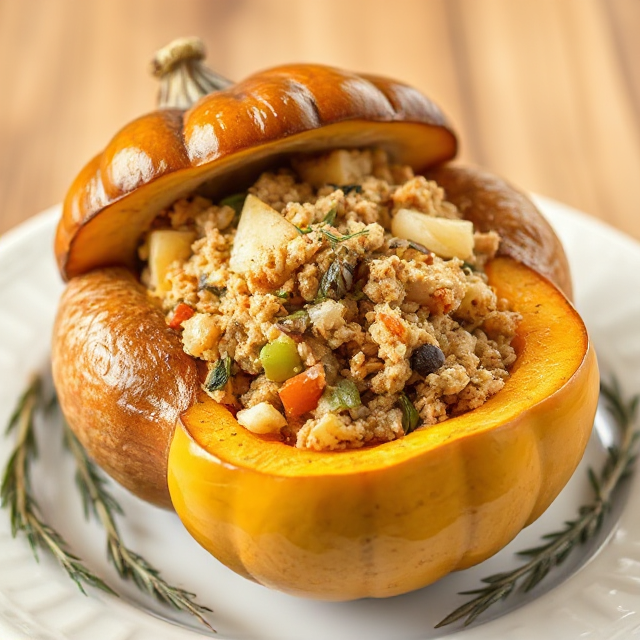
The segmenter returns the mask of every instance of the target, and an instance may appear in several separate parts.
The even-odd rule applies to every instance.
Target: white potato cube
[[[275,210],[255,196],[249,194],[246,199],[242,210],[230,258],[230,268],[234,273],[244,274],[251,268],[252,264],[260,254],[286,244],[291,240],[299,235],[296,227]]]
[[[237,414],[236,418],[239,424],[255,434],[277,434],[282,427],[286,426],[287,422],[283,415],[272,405],[267,402],[261,402],[250,408],[241,410]]]
[[[149,233],[148,244],[149,251],[148,262],[151,288],[159,292],[167,292],[170,288],[170,284],[167,279],[167,272],[172,263],[177,260],[185,261],[192,255],[191,246],[196,236],[194,232],[188,231],[166,230],[156,230]]]
[[[396,237],[414,241],[421,244],[442,258],[451,258],[456,257],[463,260],[469,259],[473,253],[474,243],[472,222],[465,220],[449,219],[430,216],[420,212],[408,209],[400,209],[393,218],[391,226],[392,234]]]
[[[328,184],[345,185],[357,182],[373,171],[370,155],[361,153],[353,154],[346,150],[336,150],[320,156],[298,159],[295,163],[295,168],[303,180],[316,188]]]

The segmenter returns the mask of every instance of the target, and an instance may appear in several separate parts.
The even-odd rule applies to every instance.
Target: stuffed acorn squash
[[[76,178],[66,199],[54,246],[61,272],[68,283],[54,328],[53,375],[65,417],[85,448],[110,475],[141,498],[176,511],[193,538],[229,567],[250,579],[298,595],[334,600],[392,596],[425,586],[452,571],[474,565],[498,551],[547,508],[574,472],[589,438],[598,396],[597,362],[582,321],[569,301],[571,284],[565,256],[552,230],[525,196],[487,172],[448,164],[457,151],[456,137],[439,109],[418,91],[399,82],[315,65],[289,65],[262,72],[234,85],[203,68],[201,45],[183,40],[163,51],[156,64],[163,77],[163,107],[125,126]]]

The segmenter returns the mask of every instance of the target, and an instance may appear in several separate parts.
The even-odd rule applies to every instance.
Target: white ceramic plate
[[[640,633],[640,516],[633,506],[640,501],[640,473],[627,486],[629,508],[623,508],[626,495],[620,496],[618,513],[612,513],[599,539],[582,548],[529,595],[516,595],[492,610],[475,627],[434,630],[434,624],[465,601],[457,592],[478,587],[481,577],[516,566],[515,551],[534,545],[542,534],[559,529],[589,494],[585,473],[587,464],[599,465],[610,436],[605,415],[601,415],[581,468],[549,510],[502,552],[478,567],[449,576],[426,589],[395,598],[334,604],[302,600],[274,592],[236,576],[213,559],[190,538],[175,515],[147,505],[114,487],[128,515],[120,523],[128,543],[156,565],[169,580],[199,594],[199,601],[216,610],[210,617],[220,639],[289,640],[345,640],[354,638],[408,640],[446,637],[467,640],[509,639],[520,640],[623,639]],[[46,442],[34,482],[44,515],[69,541],[71,548],[123,595],[120,599],[94,592],[86,598],[46,554],[37,565],[24,538],[11,539],[7,513],[0,511],[0,639],[5,640],[186,640],[207,635],[188,618],[161,607],[118,579],[105,561],[103,532],[95,525],[84,522],[72,477],[72,464],[60,445],[59,424],[44,424],[39,437]],[[619,233],[558,203],[540,198],[540,206],[556,228],[568,251],[574,276],[576,303],[588,325],[604,374],[616,373],[627,395],[640,391],[640,245]],[[51,253],[53,230],[60,209],[51,209],[0,239],[0,425],[5,422],[31,371],[46,367],[50,331],[58,297],[62,289]],[[0,438],[0,464],[3,468],[12,445],[9,440]]]

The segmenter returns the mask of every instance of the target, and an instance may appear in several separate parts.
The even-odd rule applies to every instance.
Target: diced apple
[[[472,256],[474,246],[473,225],[471,221],[433,217],[417,211],[406,209],[402,209],[397,212],[392,221],[391,230],[394,236],[422,244],[437,255],[443,258],[451,258],[455,257],[465,260]]]
[[[242,274],[247,272],[258,256],[262,253],[287,244],[291,240],[299,235],[298,230],[278,212],[255,196],[249,194],[246,199],[242,210],[230,258],[230,269],[236,273]]]
[[[148,241],[149,253],[148,262],[150,278],[149,284],[152,289],[158,292],[165,292],[169,290],[170,284],[167,279],[168,269],[175,260],[186,260],[192,255],[191,246],[195,239],[196,233],[189,231],[163,230],[155,230],[150,233]]]
[[[250,408],[241,410],[237,414],[236,418],[240,425],[252,432],[258,434],[274,434],[279,433],[280,429],[288,424],[284,417],[277,409],[267,402],[262,402]]]
[[[316,188],[329,184],[342,185],[353,184],[372,172],[372,164],[369,156],[364,154],[352,154],[346,150],[336,150],[324,155],[299,159],[295,161],[295,169],[304,181],[309,183]]]

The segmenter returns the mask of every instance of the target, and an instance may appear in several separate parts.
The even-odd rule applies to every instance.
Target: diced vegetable
[[[245,200],[230,257],[230,270],[240,274],[246,273],[259,255],[263,253],[285,245],[300,234],[295,226],[288,221],[274,209],[250,193]]]
[[[324,400],[328,409],[335,412],[351,409],[355,409],[361,405],[361,399],[357,387],[353,381],[346,379],[342,379],[333,387],[328,387],[324,394]]]
[[[404,325],[400,319],[396,316],[385,313],[380,313],[378,316],[380,320],[386,327],[391,333],[399,337],[403,337],[406,333],[406,329]]]
[[[372,169],[371,162],[367,162],[365,157],[359,155],[359,160],[347,150],[341,149],[316,157],[303,158],[296,161],[294,166],[304,182],[308,182],[314,187],[320,187],[326,184],[338,185],[354,183],[371,173]]]
[[[326,381],[323,364],[316,364],[300,374],[286,381],[279,391],[280,397],[285,409],[286,415],[290,417],[296,417],[315,409],[326,385]]]
[[[236,416],[238,423],[252,432],[258,434],[274,434],[279,433],[280,429],[287,424],[286,419],[277,409],[267,402],[262,402],[252,407],[239,411]]]
[[[433,217],[414,210],[402,209],[397,212],[392,221],[391,230],[394,236],[419,243],[442,258],[451,258],[456,257],[465,260],[472,256],[474,246],[473,225],[471,221]]]
[[[292,339],[287,336],[281,336],[276,340],[267,344],[261,349],[260,358],[267,379],[276,382],[282,382],[300,373],[303,369],[303,365],[300,357],[298,353],[296,344]]]
[[[404,392],[400,394],[398,402],[402,411],[402,425],[405,435],[409,434],[416,429],[420,421],[420,417],[418,412],[412,402]]]
[[[204,384],[204,387],[207,392],[212,392],[220,390],[226,386],[231,374],[231,370],[232,358],[227,356],[218,360],[208,374]]]
[[[148,262],[150,278],[150,287],[158,292],[167,292],[170,288],[170,284],[166,277],[169,268],[175,260],[187,260],[191,254],[191,246],[196,236],[194,232],[162,229],[153,231],[149,235],[149,257]]]
[[[310,318],[308,312],[305,310],[300,310],[279,319],[278,320],[275,325],[282,331],[288,334],[294,333],[297,334],[303,334],[308,328],[310,324]]]
[[[180,329],[182,322],[187,320],[193,316],[195,312],[193,308],[188,305],[184,303],[180,303],[174,308],[173,314],[171,318],[167,323],[170,328],[175,329]]]

